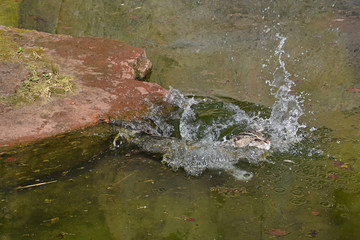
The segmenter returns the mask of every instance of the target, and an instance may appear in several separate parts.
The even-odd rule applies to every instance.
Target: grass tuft
[[[4,35],[4,33],[0,31],[0,62],[6,63],[7,62],[18,62],[21,64],[26,66],[26,75],[25,79],[22,79],[21,85],[16,88],[14,93],[6,97],[1,95],[0,104],[18,106],[38,101],[44,103],[53,97],[63,95],[71,92],[74,86],[71,77],[61,74],[56,64],[55,64],[46,56],[42,47],[32,47],[22,46],[11,38],[13,37]]]

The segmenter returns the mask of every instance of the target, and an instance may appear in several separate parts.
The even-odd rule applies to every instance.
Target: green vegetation
[[[10,81],[18,82],[14,92],[10,95],[5,95],[0,98],[0,103],[3,104],[17,106],[34,102],[38,100],[45,102],[52,97],[71,92],[73,86],[72,79],[59,73],[58,67],[45,55],[42,47],[34,47],[22,46],[21,44],[14,41],[12,36],[7,36],[2,32],[0,30],[0,61],[4,64],[17,64],[24,67],[24,74],[20,70],[16,75],[18,79],[10,79]],[[9,71],[15,71],[15,68],[9,68]],[[15,34],[14,38],[18,38],[20,36]]]
[[[32,70],[31,71],[28,79],[24,80],[21,87],[16,90],[16,93],[7,98],[7,103],[14,105],[18,105],[22,103],[27,103],[35,101],[39,99],[45,101],[51,98],[52,96],[70,92],[72,87],[71,78],[63,75],[59,75],[55,69],[51,72],[45,72],[43,71],[39,72],[36,65],[27,67]]]

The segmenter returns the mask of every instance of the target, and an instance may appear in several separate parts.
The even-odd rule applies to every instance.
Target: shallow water
[[[249,120],[243,127],[262,128],[272,141],[272,148],[266,162],[239,162],[235,167],[254,173],[250,181],[240,181],[221,169],[204,170],[199,177],[188,176],[179,160],[180,169],[176,172],[161,162],[162,156],[150,156],[135,150],[113,149],[111,141],[117,130],[101,127],[58,138],[59,148],[49,148],[47,153],[41,146],[54,146],[55,139],[11,153],[2,150],[1,172],[6,181],[0,192],[0,239],[214,239],[257,239],[272,238],[266,231],[278,228],[288,233],[283,239],[302,239],[308,236],[320,239],[356,239],[360,232],[360,179],[359,175],[360,141],[360,94],[345,91],[360,85],[358,43],[350,35],[359,31],[356,27],[349,33],[341,25],[358,21],[359,5],[356,1],[204,1],[45,1],[22,0],[20,4],[17,26],[77,36],[90,35],[120,40],[145,49],[154,66],[150,80],[167,88],[172,86],[187,95],[180,108],[196,112],[195,116],[185,115],[177,124],[184,123],[174,134],[186,138],[195,138],[194,132],[200,131],[197,141],[202,139],[219,140],[224,136],[216,133],[215,121],[231,133],[231,121]],[[235,104],[241,109],[232,112],[221,110],[224,104]],[[24,189],[14,188],[47,181],[47,185]],[[14,23],[15,10],[10,12],[6,24]],[[198,105],[191,102],[193,93],[196,101],[209,100]],[[8,3],[9,9],[17,9],[14,3]],[[210,135],[205,133],[206,129],[214,130]],[[20,159],[13,162],[10,157]],[[53,171],[60,165],[59,171]]]

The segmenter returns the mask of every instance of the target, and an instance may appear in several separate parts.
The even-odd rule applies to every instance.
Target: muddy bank
[[[10,145],[48,137],[53,135],[88,126],[97,123],[100,118],[117,118],[130,120],[141,116],[146,110],[150,103],[161,101],[167,90],[155,84],[141,81],[151,72],[152,64],[147,58],[144,50],[130,46],[122,42],[91,37],[80,37],[76,38],[64,35],[55,35],[33,31],[22,30],[0,26],[0,33],[1,39],[6,39],[10,46],[2,45],[2,49],[10,49],[9,54],[3,57],[0,63],[0,96],[2,100],[0,106],[0,145]],[[19,99],[17,94],[29,85],[44,78],[45,83],[55,76],[65,76],[68,80],[67,91],[61,91],[59,95],[47,90],[45,97],[40,94],[25,103],[11,101],[8,99]],[[44,67],[38,67],[34,73],[33,67],[45,60],[47,65],[51,70],[46,71]],[[59,86],[59,79],[46,88],[51,89]],[[23,57],[26,53],[32,59]]]

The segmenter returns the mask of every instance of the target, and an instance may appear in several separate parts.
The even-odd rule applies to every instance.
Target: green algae
[[[31,71],[27,79],[22,82],[22,86],[20,88],[16,89],[16,93],[8,97],[5,101],[9,104],[17,106],[18,105],[22,105],[26,103],[30,103],[39,100],[45,102],[52,97],[71,92],[73,85],[70,77],[58,74],[56,68],[52,68],[52,71],[45,71],[49,68],[40,68],[43,70],[38,69],[36,65],[32,65],[27,68]]]

